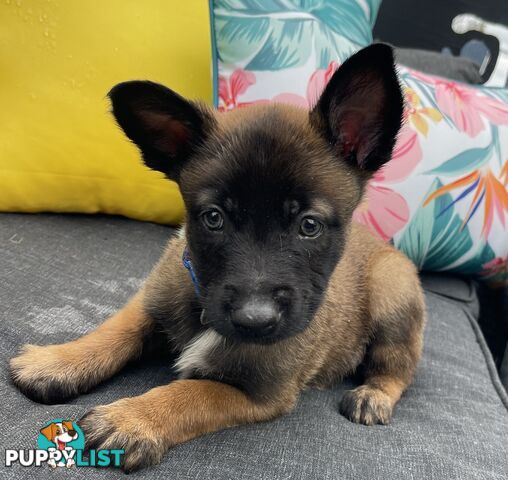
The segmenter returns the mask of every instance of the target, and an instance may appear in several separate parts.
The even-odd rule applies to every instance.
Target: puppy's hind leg
[[[64,344],[43,346],[25,345],[18,356],[10,360],[11,378],[16,386],[29,398],[42,403],[56,403],[85,392],[94,386],[110,377],[117,372],[129,361],[141,353],[144,338],[153,328],[152,323],[144,312],[142,303],[143,299],[143,289],[131,299],[127,305],[107,320],[94,331],[76,340]]]
[[[390,250],[380,253],[371,264],[369,286],[370,292],[369,311],[372,323],[372,338],[365,361],[365,379],[364,384],[351,391],[346,392],[340,403],[340,412],[353,422],[371,425],[379,423],[387,424],[391,418],[394,407],[412,380],[421,354],[423,331],[425,320],[423,295],[416,271],[408,259],[398,252]]]

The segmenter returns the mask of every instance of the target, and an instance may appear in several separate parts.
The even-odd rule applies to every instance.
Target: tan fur
[[[77,390],[73,394],[80,393],[110,377],[118,371],[131,359],[137,356],[141,352],[143,338],[151,327],[151,322],[142,310],[142,303],[143,291],[141,290],[128,304],[92,332],[76,340],[64,344],[43,346],[29,345],[24,346],[19,356],[11,359],[10,364],[13,380],[30,388],[44,388],[44,382],[48,380],[66,385]]]
[[[102,444],[102,448],[113,448],[121,443],[129,450],[129,444],[135,442],[146,443],[149,447],[132,452],[132,456],[126,458],[124,468],[128,469],[138,461],[138,456],[160,452],[160,456],[168,448],[211,432],[242,424],[269,420],[289,411],[295,403],[295,396],[273,404],[259,404],[252,401],[246,394],[231,386],[218,382],[206,380],[177,380],[166,386],[158,387],[140,396],[120,400],[109,405],[97,407],[80,421],[80,425],[89,433],[86,439],[93,445],[96,440],[104,436],[110,439]]]

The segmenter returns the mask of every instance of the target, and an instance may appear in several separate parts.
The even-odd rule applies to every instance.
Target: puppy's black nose
[[[239,308],[232,312],[231,319],[234,326],[242,332],[251,333],[255,335],[265,335],[272,332],[280,319],[280,312],[277,305],[271,299],[255,298],[249,299]]]

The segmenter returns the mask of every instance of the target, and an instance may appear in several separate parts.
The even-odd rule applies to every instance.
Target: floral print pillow
[[[479,278],[504,284],[508,279],[508,89],[474,87],[421,73],[399,66],[400,79],[406,97],[405,122],[397,142],[392,159],[373,179],[368,186],[364,203],[355,211],[355,218],[383,239],[391,241],[411,258],[421,270],[438,271],[449,271],[466,274],[476,274]]]
[[[469,86],[400,67],[399,73],[406,100],[405,119],[392,159],[369,183],[364,200],[355,213],[355,218],[384,240],[392,242],[423,270],[474,274],[482,279],[503,283],[508,280],[508,90]],[[380,1],[320,0],[296,1],[216,0],[214,4],[214,21],[217,51],[216,99],[218,108],[222,111],[259,102],[284,102],[311,109],[335,71],[348,56],[371,41],[370,27],[373,23]]]

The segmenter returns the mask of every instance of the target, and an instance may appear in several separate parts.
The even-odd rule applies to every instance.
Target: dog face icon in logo
[[[53,468],[66,466],[65,467],[69,468],[75,465],[74,457],[77,450],[82,450],[84,447],[84,436],[80,428],[72,420],[66,420],[58,419],[52,421],[41,429],[38,439],[38,447],[49,451],[49,456],[48,465]]]

